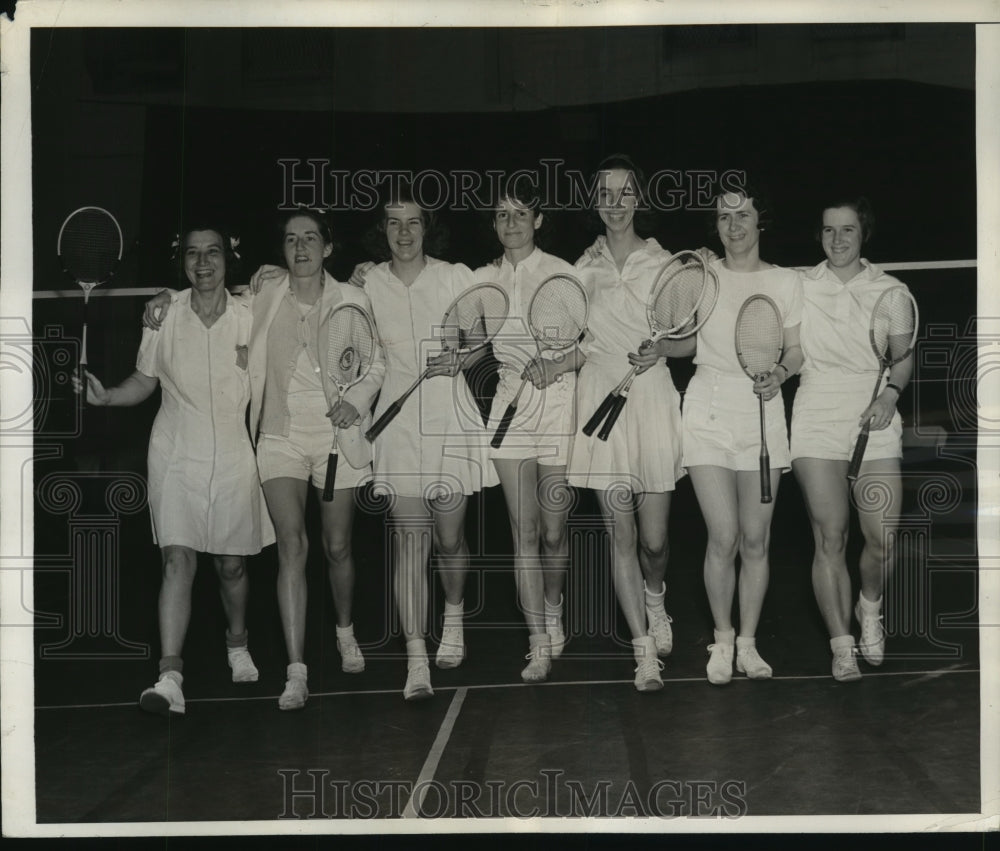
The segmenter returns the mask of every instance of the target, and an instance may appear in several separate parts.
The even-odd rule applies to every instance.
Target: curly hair
[[[230,229],[211,219],[191,218],[182,227],[174,242],[174,253],[171,259],[177,281],[186,286],[191,282],[187,281],[184,263],[185,247],[191,233],[208,231],[218,234],[223,246],[226,263],[226,282],[228,286],[238,275],[240,270],[240,258],[236,251],[238,240],[233,235]]]
[[[382,193],[376,211],[376,219],[365,233],[362,241],[365,248],[375,260],[380,262],[391,259],[391,254],[386,237],[386,208],[412,202],[420,209],[423,228],[422,248],[424,255],[439,258],[446,249],[448,242],[448,230],[435,211],[422,206],[416,198],[411,185],[404,181]]]
[[[841,208],[851,209],[857,216],[861,228],[862,244],[866,243],[873,237],[875,226],[875,219],[873,209],[867,198],[863,196],[836,199],[835,197],[832,202],[824,204],[821,208],[818,222],[814,234],[816,240],[821,243],[823,226],[823,215],[827,210]]]
[[[321,209],[307,207],[303,205],[295,209],[283,211],[276,220],[277,250],[277,255],[284,264],[284,240],[287,227],[290,221],[300,217],[307,218],[313,221],[324,244],[332,247],[331,254],[323,260],[323,267],[330,272],[328,265],[339,252],[341,246],[335,239],[332,225],[327,211]]]
[[[751,180],[744,175],[744,179],[736,185],[721,182],[717,182],[713,187],[711,196],[712,200],[712,209],[707,215],[706,223],[710,234],[717,236],[717,223],[718,215],[717,211],[718,199],[724,194],[736,194],[752,201],[754,209],[758,215],[758,229],[762,232],[773,229],[775,223],[774,208],[766,187],[759,179]]]

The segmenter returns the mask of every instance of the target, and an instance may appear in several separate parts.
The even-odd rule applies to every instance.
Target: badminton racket
[[[544,279],[531,299],[528,312],[528,327],[536,343],[537,360],[541,360],[544,352],[558,352],[569,348],[578,341],[586,326],[589,308],[587,296],[581,284],[575,277],[564,274],[557,274]],[[525,375],[513,399],[506,409],[491,441],[492,448],[500,447],[516,412],[520,399],[528,380]]]
[[[88,364],[87,351],[87,326],[89,297],[95,287],[105,283],[113,276],[122,257],[123,239],[121,228],[113,215],[103,208],[88,206],[76,210],[69,214],[61,226],[57,243],[57,253],[64,270],[82,288],[84,297],[80,360],[78,372],[81,383],[86,387],[85,370]]]
[[[365,378],[373,363],[375,348],[375,331],[374,324],[368,312],[356,304],[342,303],[331,312],[327,324],[328,341],[327,358],[327,375],[338,389],[338,403],[342,401],[347,390]],[[327,502],[333,501],[338,456],[337,443],[339,429],[334,425],[334,437],[329,455],[322,498]]]
[[[749,297],[741,306],[737,319],[735,333],[735,347],[738,360],[743,371],[755,382],[773,371],[781,357],[783,340],[783,329],[781,316],[777,306],[772,299],[764,295],[759,294]],[[766,439],[766,426],[765,403],[763,396],[758,394],[760,410],[760,503],[768,503],[772,501],[769,454]]]
[[[640,346],[640,351],[646,351],[662,339],[683,339],[697,333],[714,309],[718,293],[718,279],[699,253],[691,251],[680,251],[663,266],[653,284],[647,304],[647,317],[651,337]],[[639,366],[634,366],[605,398],[583,428],[583,434],[590,436],[604,423],[598,435],[599,439],[606,441],[625,405]]]
[[[484,283],[469,288],[453,301],[446,311],[437,330],[442,347],[442,354],[448,353],[458,360],[485,347],[499,331],[506,320],[510,302],[505,291],[496,284]],[[365,434],[368,439],[373,440],[385,429],[398,414],[409,397],[428,375],[430,368],[426,368],[411,386],[383,412]]]
[[[884,373],[894,365],[906,359],[914,348],[918,327],[918,308],[913,297],[905,286],[899,285],[888,289],[879,296],[872,313],[869,331],[869,340],[879,366],[878,373],[870,404],[877,398]],[[856,442],[853,454],[848,467],[847,478],[852,482],[857,479],[869,437],[871,422],[870,417],[863,425]]]

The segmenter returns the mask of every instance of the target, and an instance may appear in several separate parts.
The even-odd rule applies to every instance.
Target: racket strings
[[[110,275],[121,255],[121,234],[113,217],[104,211],[94,210],[83,210],[72,215],[64,225],[59,242],[59,253],[65,267],[81,282],[99,282]]]
[[[350,385],[367,371],[374,357],[375,345],[370,323],[359,309],[341,308],[332,312],[328,326],[327,372],[337,385]]]
[[[650,316],[657,328],[664,330],[679,330],[695,321],[697,312],[703,298],[707,277],[703,266],[699,264],[691,264],[674,271],[661,287],[650,308]]]
[[[450,350],[470,348],[481,345],[495,337],[506,321],[509,304],[507,296],[498,286],[481,286],[473,289],[458,298],[445,315],[440,330],[441,340],[445,348]]]
[[[587,319],[587,298],[580,284],[571,278],[554,277],[547,280],[538,290],[532,300],[528,315],[529,329],[541,348],[554,349],[566,348],[578,340],[584,329]]]
[[[889,363],[895,363],[904,358],[912,348],[917,331],[917,318],[915,305],[908,293],[889,290],[881,296],[874,310],[871,325],[872,344],[880,359]]]
[[[736,332],[736,346],[743,368],[750,374],[755,376],[768,373],[772,370],[780,357],[783,339],[783,331],[780,318],[770,300],[765,298],[751,297],[744,305],[739,315]]]

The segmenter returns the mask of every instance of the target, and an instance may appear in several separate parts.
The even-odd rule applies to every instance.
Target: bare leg
[[[307,594],[307,587],[305,571],[308,552],[308,540],[304,522],[308,482],[282,476],[263,483],[263,491],[276,534],[278,558],[277,597],[289,663],[303,663]]]

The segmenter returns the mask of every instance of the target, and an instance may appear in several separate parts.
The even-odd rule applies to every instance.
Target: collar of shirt
[[[518,262],[516,266],[509,261],[505,253],[502,257],[500,267],[502,273],[508,274],[513,278],[516,272],[523,269],[528,272],[532,272],[536,270],[540,262],[542,256],[542,252],[536,245],[532,252],[525,258]]]
[[[812,269],[806,272],[806,276],[812,280],[829,282],[845,288],[867,283],[877,280],[884,274],[881,269],[864,258],[860,259],[862,270],[845,283],[837,276],[830,266],[828,261],[823,261]]]
[[[655,238],[650,237],[645,240],[643,246],[638,248],[629,254],[621,271],[624,276],[625,269],[635,261],[639,259],[636,255],[643,254],[649,256],[653,256],[663,251],[662,247]],[[610,249],[606,240],[605,240],[598,259],[603,259],[609,263],[617,270],[617,265],[611,253]]]

